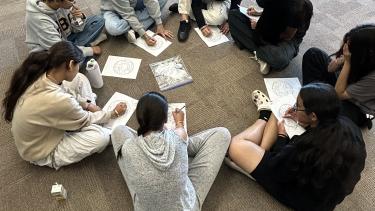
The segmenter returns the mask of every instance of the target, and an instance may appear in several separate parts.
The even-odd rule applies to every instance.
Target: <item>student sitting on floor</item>
[[[360,175],[365,165],[366,151],[365,146],[360,129],[348,118],[339,116],[340,101],[333,87],[329,84],[313,83],[302,87],[298,96],[295,106],[287,111],[286,116],[293,119],[307,130],[303,133],[290,139],[285,130],[283,121],[278,123],[275,117],[271,113],[267,96],[259,91],[253,93],[253,99],[260,110],[260,117],[253,125],[233,138],[229,150],[229,154],[233,162],[226,158],[226,163],[245,174],[254,178],[264,189],[281,202],[295,210],[332,210],[352,192],[356,184],[360,179]]]
[[[187,40],[191,29],[189,18],[190,17],[196,21],[199,29],[200,29],[203,35],[207,37],[213,34],[208,26],[211,25],[217,26],[220,25],[220,29],[222,33],[227,34],[229,31],[229,26],[227,22],[229,9],[237,8],[237,4],[233,4],[232,5],[230,0],[179,0],[179,3],[174,4],[170,6],[169,10],[175,13],[179,13],[181,17],[180,18],[180,25],[178,31],[178,40],[182,42]],[[238,0],[233,0],[233,2],[241,2]],[[232,8],[233,5],[235,6]]]
[[[313,6],[310,0],[279,0],[275,1],[269,0],[257,0],[258,5],[264,9],[261,14],[254,10],[249,11],[253,15],[261,15],[258,22],[251,20],[238,10],[230,10],[228,19],[231,36],[240,49],[245,48],[254,54],[254,57],[260,65],[260,72],[263,74],[269,74],[270,68],[278,70],[285,68],[298,53],[300,45],[309,27],[311,18],[313,14]]]
[[[163,125],[167,122],[168,114],[168,103],[165,97],[158,93],[154,92],[150,92],[141,97],[136,108],[136,115],[139,126],[137,132],[125,126],[119,126],[114,129],[112,133],[112,143],[117,160],[133,200],[134,210],[200,210],[205,199],[217,175],[230,142],[230,132],[225,128],[215,128],[206,130],[188,138],[184,126],[185,114],[177,109],[173,113],[173,117],[176,123],[176,130],[166,130]]]
[[[322,50],[315,48],[311,48],[304,54],[302,66],[303,82],[305,84],[316,81],[321,81],[335,86],[336,91],[339,97],[342,101],[342,114],[348,117],[360,127],[367,126],[370,130],[373,124],[366,114],[375,115],[375,93],[371,90],[375,90],[375,24],[368,24],[357,26],[345,34],[340,50],[335,53],[336,58],[332,59]]]
[[[155,22],[156,26],[156,34],[158,34],[165,38],[173,38],[172,32],[164,28],[161,17],[162,16],[161,11],[166,4],[168,0],[101,0],[101,10],[103,14],[105,21],[105,26],[108,33],[114,36],[118,36],[126,33],[127,37],[129,43],[135,43],[137,35],[143,38],[147,44],[147,45],[152,46],[156,44],[156,39],[146,33],[146,30],[150,28]]]
[[[63,40],[69,40],[78,46],[82,50],[85,57],[90,56],[101,54],[101,48],[97,45],[108,38],[103,31],[104,25],[104,19],[98,15],[87,17],[82,13],[80,9],[75,5],[73,0],[27,0],[26,5],[26,43],[32,53],[33,52],[47,50],[56,43]]]
[[[119,103],[113,111],[102,111],[95,103],[88,79],[78,71],[80,62],[84,59],[82,51],[70,42],[62,41],[52,46],[48,51],[44,51],[31,53],[13,75],[10,85],[3,100],[4,116],[5,120],[12,123],[11,131],[18,151],[23,159],[37,165],[51,167],[56,169],[77,162],[91,154],[104,150],[110,139],[110,131],[98,125],[124,114],[127,106],[123,103]],[[65,83],[75,79],[77,83]],[[79,93],[75,92],[80,89]]]

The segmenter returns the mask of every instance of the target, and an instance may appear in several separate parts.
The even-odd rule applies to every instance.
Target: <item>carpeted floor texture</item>
[[[174,90],[163,92],[170,102],[187,102],[188,133],[193,134],[205,129],[218,126],[227,127],[234,136],[251,124],[258,116],[256,109],[250,99],[251,92],[255,89],[266,91],[262,75],[259,73],[257,63],[249,58],[250,54],[246,51],[241,51],[231,42],[211,48],[208,48],[192,29],[189,40],[185,43],[180,43],[175,39],[170,47],[156,58],[134,45],[129,45],[124,36],[110,38],[102,45],[103,53],[97,60],[103,69],[108,55],[142,58],[141,67],[136,80],[104,77],[104,88],[95,91],[98,95],[98,105],[103,106],[116,90],[138,99],[146,91],[159,90],[148,64],[169,58],[180,54],[193,78],[193,83]],[[87,158],[78,163],[63,168],[57,171],[46,167],[38,167],[22,160],[18,154],[10,130],[10,125],[0,119],[0,210],[133,210],[132,202],[125,182],[118,167],[113,154],[113,149],[110,145],[105,151]],[[312,0],[314,7],[314,14],[310,28],[301,46],[300,53],[284,71],[270,73],[267,77],[301,77],[301,59],[304,52],[310,47],[318,47],[333,52],[339,47],[342,35],[356,25],[367,22],[375,22],[375,0]],[[255,182],[223,165],[203,205],[203,210],[289,210],[276,201]],[[0,89],[2,97],[8,86],[13,71],[21,63],[28,53],[25,43],[25,0],[1,0],[0,5]],[[336,209],[341,210],[374,210],[375,206],[375,130],[362,130],[366,141],[368,155],[362,177],[355,189]],[[68,191],[68,199],[62,202],[55,201],[50,195],[51,185],[56,182],[62,183]],[[99,0],[78,0],[78,4],[86,14],[99,13]],[[169,15],[164,25],[176,34],[178,27],[178,15]],[[136,127],[134,115],[129,122],[129,126]],[[246,6],[250,3],[246,0],[241,4]]]

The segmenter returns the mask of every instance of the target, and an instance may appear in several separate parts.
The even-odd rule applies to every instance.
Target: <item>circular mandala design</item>
[[[280,96],[284,96],[289,94],[293,94],[293,90],[292,86],[288,83],[280,82],[274,82],[272,86],[272,88],[274,91],[276,95]]]
[[[133,62],[126,60],[122,60],[118,61],[114,64],[113,71],[118,74],[123,75],[128,74],[132,72],[134,68],[134,66]]]

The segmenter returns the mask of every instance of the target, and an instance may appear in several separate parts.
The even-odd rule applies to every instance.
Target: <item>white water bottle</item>
[[[87,73],[86,75],[90,82],[92,87],[97,88],[97,89],[102,87],[103,85],[103,79],[101,73],[100,68],[98,64],[95,60],[96,59],[90,59],[87,63],[86,67]]]

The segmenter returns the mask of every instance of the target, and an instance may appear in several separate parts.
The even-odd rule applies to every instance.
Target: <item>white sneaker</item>
[[[136,41],[135,31],[131,29],[131,30],[128,31],[127,35],[127,39],[129,43],[135,43]]]
[[[90,46],[96,46],[100,43],[106,40],[107,40],[107,36],[105,32],[103,30],[102,32],[91,44],[90,42]]]
[[[224,159],[224,163],[231,168],[245,175],[251,179],[255,181],[255,180],[251,175],[241,168],[236,164],[228,157],[225,157]]]
[[[249,58],[256,60],[259,65],[260,70],[261,74],[265,75],[269,73],[270,69],[270,66],[265,62],[261,60],[257,57],[256,51],[252,52],[254,53],[254,56]]]

